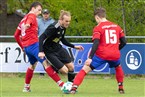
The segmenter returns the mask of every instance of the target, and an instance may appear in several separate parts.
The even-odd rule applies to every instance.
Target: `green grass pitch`
[[[87,75],[84,80],[80,87],[79,86],[77,94],[73,95],[74,94],[63,94],[62,92],[55,82],[46,75],[44,77],[40,77],[39,74],[35,74],[32,80],[31,85],[31,92],[29,93],[23,93],[22,91],[24,84],[24,74],[23,76],[19,76],[22,74],[11,74],[6,76],[1,74],[0,75],[0,97],[145,97],[145,77],[132,78],[130,77],[125,77],[124,85],[125,89],[125,94],[119,94],[117,90],[117,84],[114,75],[109,76],[95,75]],[[62,80],[65,81],[67,80],[67,77],[63,75],[61,75]]]

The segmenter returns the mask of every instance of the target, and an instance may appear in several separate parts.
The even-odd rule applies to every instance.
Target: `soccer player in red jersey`
[[[70,93],[75,94],[76,92],[77,87],[81,84],[86,74],[94,69],[98,67],[102,64],[108,62],[110,68],[113,68],[114,66],[116,73],[116,79],[118,83],[118,90],[120,94],[124,94],[123,83],[124,78],[124,74],[122,68],[120,64],[120,50],[126,45],[126,41],[124,33],[120,26],[107,20],[106,17],[106,12],[104,8],[97,8],[94,12],[95,19],[98,24],[98,25],[94,27],[93,31],[93,35],[92,39],[93,43],[91,52],[83,67],[80,71],[76,76],[73,83],[72,89],[71,89]]]
[[[57,74],[53,69],[51,65],[47,62],[45,58],[40,59],[38,56],[39,51],[38,34],[38,26],[36,18],[40,13],[41,15],[42,7],[41,3],[37,2],[33,2],[31,6],[30,5],[30,10],[28,14],[22,19],[17,28],[15,32],[14,36],[17,42],[21,48],[26,54],[28,57],[30,62],[30,66],[28,68],[26,72],[25,80],[25,84],[24,87],[23,92],[30,92],[30,82],[32,78],[34,70],[36,66],[38,61],[42,63],[44,65],[46,73],[61,87],[62,86],[64,82],[62,82],[60,78]]]

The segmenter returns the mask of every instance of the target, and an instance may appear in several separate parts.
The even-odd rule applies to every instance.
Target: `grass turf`
[[[45,75],[44,77],[41,77],[37,74],[35,74],[33,80],[32,78],[31,87],[32,92],[28,93],[23,93],[22,91],[24,84],[24,76],[18,75],[13,75],[5,76],[1,75],[0,80],[1,84],[0,85],[0,97],[145,97],[145,78],[143,77],[139,78],[141,77],[136,78],[126,77],[124,83],[125,90],[125,94],[119,94],[118,91],[117,84],[114,76],[103,76],[103,77],[100,75],[87,75],[80,87],[79,86],[77,94],[74,95],[70,94],[63,94],[59,87],[57,85],[54,81]],[[66,76],[62,75],[61,76],[62,80],[65,81],[67,80]]]

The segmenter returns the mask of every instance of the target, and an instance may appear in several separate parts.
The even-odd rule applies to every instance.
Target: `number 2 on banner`
[[[116,32],[115,30],[105,30],[106,43],[107,44],[111,43],[112,44],[116,44],[117,43],[117,39]]]

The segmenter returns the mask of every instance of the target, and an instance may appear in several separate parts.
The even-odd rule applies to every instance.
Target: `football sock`
[[[76,76],[73,83],[73,86],[77,85],[78,86],[81,84],[86,74],[86,73],[83,69],[81,70],[80,71]]]
[[[58,86],[61,87],[63,86],[64,82],[60,80],[60,81],[57,82]]]
[[[61,80],[57,73],[56,74],[56,70],[55,72],[51,66],[50,65],[47,69],[46,67],[46,72],[56,83]]]
[[[123,90],[123,86],[124,74],[121,66],[120,65],[115,68],[116,74],[116,79],[118,83],[119,88],[122,88]]]
[[[25,87],[30,87],[30,84],[25,84],[24,87],[27,88]]]
[[[26,73],[25,80],[25,84],[30,84],[30,82],[33,76],[33,71],[35,70],[33,70],[29,68],[28,68]]]
[[[73,82],[75,75],[74,71],[69,71],[68,74],[68,81]]]
[[[124,83],[120,82],[118,84],[119,89],[123,89],[123,84]]]
[[[71,91],[75,92],[73,94],[75,93],[78,87],[77,85],[73,85],[71,89]]]

